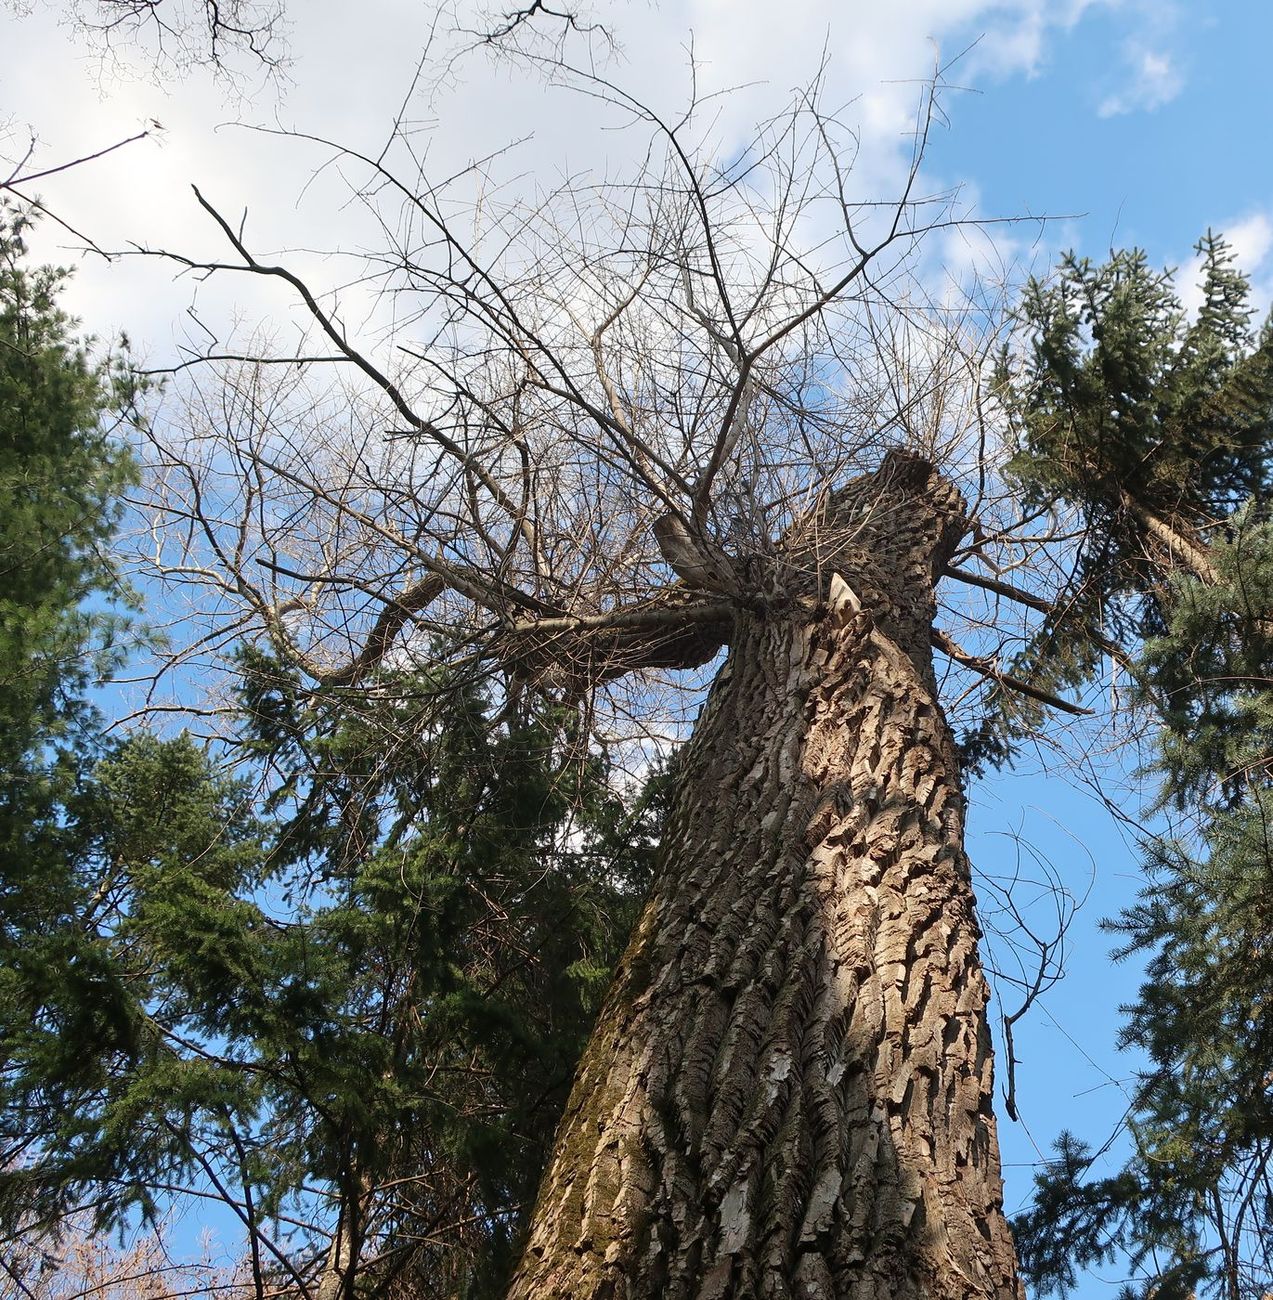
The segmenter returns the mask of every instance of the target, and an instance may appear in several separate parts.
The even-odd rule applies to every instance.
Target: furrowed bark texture
[[[1003,1212],[984,986],[963,833],[963,806],[951,737],[936,699],[929,647],[934,577],[963,530],[963,501],[923,460],[897,456],[831,500],[827,547],[791,562],[792,601],[763,615],[740,613],[729,656],[694,734],[655,887],[583,1060],[555,1145],[509,1300],[717,1300],[721,1298],[1018,1297],[1013,1249]]]

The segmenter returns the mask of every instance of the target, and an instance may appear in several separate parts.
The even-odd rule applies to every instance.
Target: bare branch
[[[1067,713],[1078,716],[1092,716],[1093,710],[1074,704],[1020,679],[1004,672],[992,657],[968,654],[939,629],[934,629],[932,636],[933,645],[950,658],[1000,685]]]

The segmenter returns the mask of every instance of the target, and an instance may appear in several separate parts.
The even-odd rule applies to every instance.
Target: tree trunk
[[[992,1094],[991,1048],[963,828],[963,804],[951,735],[936,699],[930,652],[934,577],[964,529],[960,497],[919,458],[896,455],[831,499],[820,543],[786,548],[786,607],[739,614],[730,652],[689,747],[655,886],[581,1064],[543,1184],[509,1300],[715,1300],[719,1298],[1018,1297],[1013,1248],[1004,1217]]]
[[[1223,580],[1211,560],[1207,547],[1194,536],[1189,536],[1146,507],[1135,502],[1125,491],[1122,495],[1124,507],[1130,510],[1141,523],[1149,537],[1165,555],[1165,562],[1159,566],[1168,572],[1183,567],[1208,586],[1222,586]]]

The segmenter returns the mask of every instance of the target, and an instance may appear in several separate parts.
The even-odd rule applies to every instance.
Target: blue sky
[[[1269,164],[1269,133],[1273,123],[1273,106],[1261,91],[1273,42],[1273,6],[1230,1],[1160,7],[1159,31],[1136,35],[1133,5],[1092,6],[1071,29],[1054,33],[1034,69],[951,100],[952,130],[937,144],[938,159],[958,175],[975,177],[985,213],[1078,214],[1066,228],[1081,251],[1096,256],[1112,245],[1141,244],[1155,260],[1177,264],[1208,225],[1221,227],[1268,214],[1273,206],[1273,176]],[[1136,70],[1146,59],[1157,72],[1150,76]]]
[[[824,48],[833,88],[861,110],[863,185],[886,187],[896,176],[920,78],[959,52],[941,99],[948,122],[933,135],[926,171],[935,186],[958,185],[973,216],[1056,218],[999,228],[994,238],[1014,277],[1045,267],[1063,247],[1099,258],[1112,246],[1141,245],[1155,263],[1186,267],[1194,241],[1208,226],[1231,232],[1263,306],[1273,300],[1273,101],[1266,88],[1273,43],[1273,6],[1262,0],[1178,3],[1118,0],[903,0],[883,12],[858,0],[802,0],[783,9],[760,0],[678,0],[661,5],[600,4],[621,35],[625,55],[615,74],[655,100],[683,94],[690,33],[706,85],[748,85],[723,111],[723,130],[754,118],[812,73]],[[378,0],[351,23],[348,6],[324,1],[293,10],[293,85],[235,101],[197,70],[161,82],[117,78],[90,57],[50,6],[22,19],[5,13],[6,55],[0,71],[0,153],[20,156],[33,129],[43,166],[91,151],[159,119],[165,130],[117,159],[52,178],[40,191],[60,215],[108,244],[201,239],[187,184],[194,180],[233,208],[247,203],[264,245],[310,244],[331,217],[322,176],[300,199],[310,168],[271,141],[218,125],[234,120],[279,121],[361,142],[377,139],[410,76],[423,34],[419,5]],[[1116,1084],[1133,1066],[1114,1051],[1118,1004],[1136,990],[1135,968],[1111,968],[1097,922],[1131,900],[1139,886],[1135,857],[1115,823],[1073,775],[1071,760],[1048,754],[975,789],[971,855],[985,871],[1010,861],[1014,831],[1049,857],[1072,889],[1091,893],[1073,929],[1067,978],[1017,1032],[1020,1124],[1000,1118],[1010,1210],[1028,1194],[1030,1166],[1063,1126],[1099,1144],[1122,1115],[1126,1099]],[[520,157],[526,173],[546,175],[603,147],[580,138],[575,109],[501,73],[473,69],[435,103],[437,163],[499,145],[531,117],[542,123]],[[71,300],[90,328],[104,335],[123,327],[155,358],[168,354],[193,290],[130,265],[107,266],[85,259]],[[248,315],[278,311],[277,302],[203,297],[200,308]],[[1080,1297],[1109,1296],[1117,1270],[1085,1279]],[[1139,809],[1127,762],[1116,760],[1129,813]],[[46,230],[41,252],[67,260],[67,238]]]
[[[1273,167],[1269,166],[1273,105],[1262,90],[1273,45],[1273,7],[1255,2],[1166,6],[1159,29],[1145,38],[1128,29],[1128,6],[1095,6],[1071,29],[1053,34],[1032,73],[995,82],[950,100],[951,127],[933,150],[941,172],[974,178],[980,213],[1074,214],[1042,237],[1045,252],[1060,244],[1098,260],[1111,246],[1141,245],[1157,264],[1180,267],[1187,278],[1192,244],[1208,226],[1232,234],[1264,310],[1270,305],[1270,217],[1273,213]],[[1133,995],[1139,979],[1135,961],[1114,967],[1106,957],[1114,939],[1096,930],[1098,920],[1119,910],[1141,886],[1134,850],[1100,805],[1062,776],[1037,773],[993,778],[973,793],[973,859],[984,866],[998,859],[994,836],[1023,815],[1026,837],[1049,850],[1074,885],[1094,866],[1093,890],[1073,929],[1066,977],[1017,1034],[1022,1125],[1000,1118],[1008,1208],[1028,1191],[1028,1164],[1060,1128],[1070,1127],[1097,1147],[1118,1122],[1126,1104],[1122,1087],[1135,1062],[1114,1050],[1118,1002]],[[1120,1270],[1112,1266],[1089,1273],[1076,1293],[1085,1299],[1113,1295]],[[1152,795],[1152,779],[1134,780],[1131,756],[1124,760],[1127,812],[1139,813],[1141,797]],[[1128,78],[1129,67],[1148,53],[1151,76]],[[1080,839],[1094,860],[1086,864],[1071,836]]]

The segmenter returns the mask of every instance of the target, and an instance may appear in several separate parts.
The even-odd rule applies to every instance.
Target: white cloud
[[[1103,118],[1126,114],[1137,111],[1152,111],[1168,103],[1178,95],[1184,86],[1184,79],[1170,54],[1164,51],[1148,48],[1133,42],[1125,49],[1130,79],[1121,89],[1105,97],[1098,107],[1098,115]]]
[[[1031,78],[1038,75],[1045,60],[1049,36],[1072,30],[1088,10],[1103,5],[1117,4],[1119,0],[1011,0],[996,6],[982,17],[984,29],[969,57],[970,68],[976,72],[986,71],[1001,78],[1021,73]]]
[[[1273,242],[1273,213],[1266,211],[1255,211],[1237,220],[1217,226],[1217,230],[1224,235],[1234,250],[1239,268],[1251,278],[1250,302],[1256,313],[1255,321],[1260,322],[1273,308]]]
[[[889,6],[844,5],[843,0],[792,0],[780,12],[771,0],[665,0],[657,8],[597,1],[598,12],[617,32],[622,53],[601,71],[673,119],[689,97],[691,50],[700,94],[745,87],[713,104],[712,139],[728,154],[746,140],[753,123],[781,110],[826,60],[824,104],[849,104],[847,118],[859,129],[852,185],[855,196],[883,200],[896,195],[910,161],[916,110],[934,70],[979,41],[947,76],[955,83],[998,80],[1037,73],[1052,37],[1118,0],[900,0]],[[214,125],[228,114],[220,92],[197,75],[168,85],[102,83],[91,60],[45,15],[10,22],[10,65],[4,97],[48,142],[36,161],[47,166],[132,134],[143,120],[158,118],[167,128],[161,146],[148,141],[93,165],[50,178],[42,193],[56,212],[109,248],[132,241],[211,254],[223,244],[190,195],[190,181],[235,219],[248,206],[248,235],[258,249],[375,247],[379,234],[331,169],[321,171],[323,152],[294,142]],[[407,116],[424,124],[416,140],[430,175],[447,175],[518,137],[530,136],[493,169],[528,188],[548,188],[566,174],[618,177],[630,168],[640,132],[611,129],[619,115],[479,58],[470,58],[432,102],[413,105]],[[294,1],[292,85],[279,107],[260,99],[243,113],[268,120],[275,111],[288,124],[378,154],[413,73],[427,31],[418,0],[375,0],[356,24],[342,0]],[[94,329],[106,334],[120,325],[159,353],[195,291],[190,279],[172,287],[164,270],[135,259],[109,266],[92,259],[83,266],[70,301]],[[278,294],[263,303],[244,280],[226,281],[221,291],[249,319],[263,310],[286,322]],[[339,281],[344,267],[301,256],[301,269],[320,281]],[[46,222],[41,254],[65,261],[68,238]],[[198,290],[210,313],[215,284]],[[455,0],[467,12],[478,0]],[[968,177],[947,177],[943,189]]]
[[[1249,275],[1259,271],[1273,246],[1273,221],[1268,213],[1258,211],[1220,228],[1235,252],[1239,264]]]

